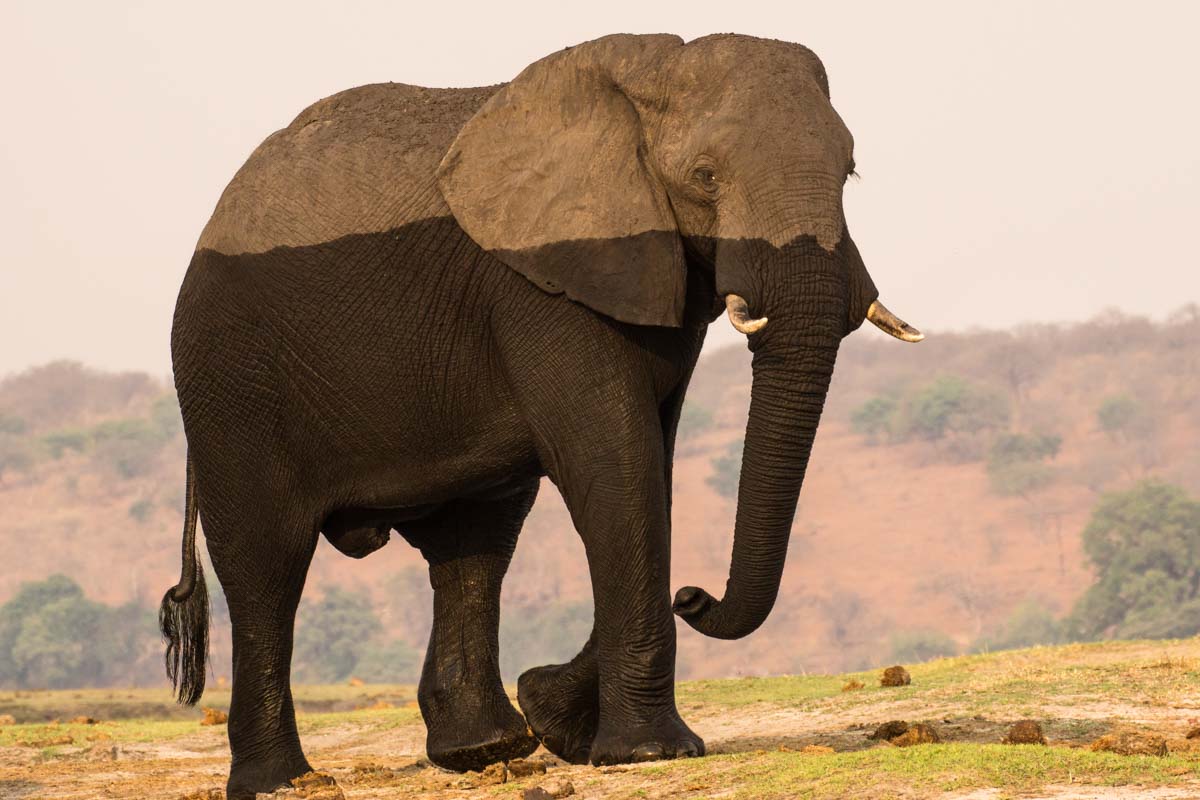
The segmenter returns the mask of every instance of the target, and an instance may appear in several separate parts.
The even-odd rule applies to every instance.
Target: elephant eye
[[[714,171],[706,167],[701,167],[693,170],[693,178],[706,192],[713,193],[717,191],[719,187]]]

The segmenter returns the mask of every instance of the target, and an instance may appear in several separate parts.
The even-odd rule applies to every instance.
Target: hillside
[[[1200,312],[1193,305],[1162,324],[1112,313],[1076,326],[1039,325],[1005,332],[934,333],[919,346],[904,346],[866,328],[845,341],[800,504],[779,604],[763,630],[736,644],[705,639],[680,626],[680,678],[845,671],[886,660],[897,642],[941,632],[961,651],[999,630],[1018,608],[1032,605],[1063,615],[1092,581],[1080,545],[1080,535],[1100,494],[1154,475],[1200,495]],[[168,384],[147,375],[99,373],[70,363],[54,363],[0,380],[0,600],[2,604],[25,582],[64,572],[101,602],[153,604],[178,575],[184,445]],[[726,496],[749,400],[749,354],[740,346],[705,354],[689,393],[675,471],[673,586],[696,584],[720,595],[728,568],[735,502]],[[525,530],[505,590],[506,675],[529,665],[521,659],[569,655],[587,637],[590,591],[582,549],[554,488],[547,484]],[[301,624],[311,603],[335,586],[369,593],[386,628],[419,651],[428,623],[428,593],[419,556],[397,537],[392,544],[362,561],[347,560],[322,542],[310,574]],[[536,637],[554,652],[528,655],[514,637]],[[214,669],[221,675],[228,658],[221,630],[215,636]],[[929,422],[951,400],[953,412]]]
[[[315,686],[296,689],[299,732],[313,767],[333,777],[350,800],[381,798],[516,798],[537,787],[573,787],[570,796],[588,800],[627,798],[730,798],[734,800],[943,798],[987,800],[1010,797],[1105,800],[1134,797],[1182,800],[1200,793],[1200,739],[1185,737],[1200,723],[1200,644],[1193,639],[1076,645],[955,658],[910,665],[911,685],[884,688],[877,670],[852,674],[691,682],[678,686],[680,711],[707,743],[707,758],[599,768],[567,765],[540,749],[521,767],[460,775],[432,767],[424,756],[424,732],[411,685]],[[0,795],[16,797],[108,798],[147,800],[214,800],[221,797],[230,755],[224,725],[200,727],[201,711],[172,705],[161,690],[0,693],[0,714],[12,714],[17,723],[0,727]],[[910,740],[871,738],[879,727],[895,720],[934,731],[940,742],[905,746]],[[1040,725],[1042,743],[1003,744],[1018,721]],[[277,797],[342,798],[342,793],[321,787],[306,793],[280,792]],[[227,709],[228,691],[208,693],[205,704]]]

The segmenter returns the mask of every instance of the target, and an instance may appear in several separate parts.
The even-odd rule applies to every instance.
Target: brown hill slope
[[[741,643],[710,641],[680,627],[680,677],[846,670],[886,659],[895,634],[929,629],[946,633],[963,647],[1003,622],[1021,602],[1032,599],[1056,613],[1065,612],[1091,581],[1080,550],[1080,534],[1099,494],[1153,474],[1200,493],[1200,311],[1191,306],[1161,325],[1112,313],[1077,326],[1033,326],[1011,332],[938,333],[917,347],[902,346],[865,329],[845,342],[800,504],[779,604],[764,629]],[[59,362],[0,381],[0,603],[23,582],[61,571],[77,579],[91,595],[108,602],[154,602],[177,577],[184,446],[167,386],[145,375],[100,373]],[[728,487],[749,399],[749,353],[734,346],[704,356],[689,395],[675,474],[673,585],[696,584],[721,594],[730,553],[735,503],[715,487]],[[505,606],[536,617],[541,609],[588,601],[590,590],[582,549],[553,487],[547,484],[523,535],[505,592]],[[428,598],[397,593],[396,575],[411,577],[422,562],[400,539],[362,562],[350,561],[322,543],[310,575],[307,597],[337,585],[371,592],[387,625],[419,642]],[[1061,437],[1056,456],[996,469],[995,443],[1009,432]],[[942,430],[928,424],[948,394],[959,403]],[[881,394],[898,399],[889,414],[855,412]]]

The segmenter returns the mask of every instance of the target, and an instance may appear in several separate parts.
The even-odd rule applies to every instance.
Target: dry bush
[[[89,368],[73,361],[57,361],[45,365],[34,367],[0,381],[0,407],[5,414],[20,417],[33,429],[44,430],[77,420],[87,414],[108,414],[126,411],[138,402],[148,402],[163,391],[163,387],[146,373],[108,373]]]

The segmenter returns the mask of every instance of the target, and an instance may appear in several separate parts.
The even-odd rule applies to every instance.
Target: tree
[[[899,404],[894,393],[881,393],[862,404],[852,412],[851,423],[853,430],[865,437],[868,443],[873,445],[892,434],[893,423]]]
[[[1072,632],[1080,638],[1181,637],[1200,633],[1200,502],[1190,498],[1182,488],[1150,479],[1127,491],[1104,494],[1083,534],[1084,550],[1098,578],[1076,605],[1069,620]]]
[[[891,660],[900,663],[922,662],[957,654],[958,647],[954,640],[942,632],[928,629],[897,632],[891,638]]]
[[[1033,646],[1058,644],[1064,640],[1063,625],[1036,599],[1028,598],[1015,608],[1004,625],[992,634],[982,637],[973,645],[973,649],[979,651],[1016,649]]]
[[[1007,424],[1009,416],[1008,407],[1002,396],[995,392],[975,385],[957,376],[949,375],[937,378],[917,391],[906,403],[899,433],[929,441],[936,441],[955,433],[972,433],[999,428]]]
[[[47,605],[64,598],[82,597],[82,591],[76,583],[63,575],[54,575],[41,582],[23,583],[15,596],[0,607],[0,680],[7,682],[19,682],[18,668],[12,656],[13,648],[22,631],[26,619]]]
[[[299,679],[306,682],[326,683],[343,681],[352,675],[359,661],[381,628],[379,621],[367,595],[335,587],[327,590],[321,599],[300,609],[294,643],[294,660]]]
[[[116,608],[89,600],[77,583],[61,574],[39,582],[23,584],[17,595],[0,608],[0,683],[21,688],[49,688],[54,689],[154,682],[161,679],[161,664],[153,615],[149,610],[131,604]]]
[[[999,495],[1019,495],[1025,497],[1032,491],[1047,485],[1053,479],[1053,472],[1044,462],[1057,456],[1061,445],[1061,437],[1056,435],[1019,434],[1003,434],[994,441],[989,453],[987,470],[992,490]]]
[[[1097,409],[1097,423],[1110,437],[1117,438],[1132,435],[1149,435],[1153,429],[1153,419],[1148,415],[1140,402],[1135,398],[1125,394],[1107,396]]]

